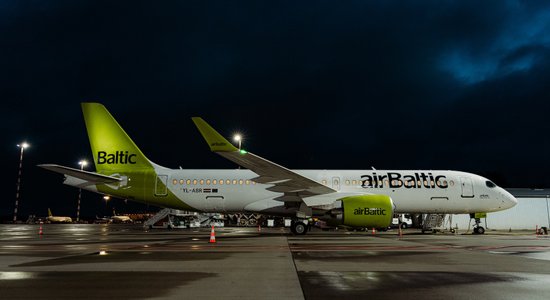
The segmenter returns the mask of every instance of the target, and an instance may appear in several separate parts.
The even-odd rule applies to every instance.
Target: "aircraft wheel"
[[[474,226],[473,231],[474,234],[478,234],[479,232],[478,231],[479,227],[475,227]]]
[[[402,229],[406,229],[408,227],[407,224],[408,223],[402,223],[401,226]]]
[[[305,235],[307,231],[307,227],[303,222],[297,221],[293,223],[291,227],[292,232],[297,235]]]
[[[478,228],[477,226],[477,233],[480,234],[484,234],[485,230],[484,227],[479,226]]]

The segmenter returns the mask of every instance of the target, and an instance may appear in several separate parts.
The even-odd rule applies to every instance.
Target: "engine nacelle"
[[[330,216],[329,222],[353,227],[384,228],[390,226],[393,217],[394,207],[391,197],[384,195],[358,195],[342,198],[336,202],[336,208],[329,212]]]

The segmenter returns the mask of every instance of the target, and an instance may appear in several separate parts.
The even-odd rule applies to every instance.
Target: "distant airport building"
[[[503,211],[488,213],[486,219],[481,219],[483,225],[487,230],[496,229],[510,229],[514,230],[531,229],[534,231],[537,226],[550,228],[550,199],[548,198],[518,198],[518,204],[514,207]],[[460,230],[468,228],[468,226],[473,224],[468,215],[462,214],[464,215],[453,215],[452,220],[453,228],[456,224]]]

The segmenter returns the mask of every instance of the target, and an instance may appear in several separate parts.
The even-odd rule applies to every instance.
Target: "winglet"
[[[193,121],[213,152],[228,152],[239,151],[239,149],[234,146],[221,135],[206,122],[202,118],[198,117],[192,117]]]

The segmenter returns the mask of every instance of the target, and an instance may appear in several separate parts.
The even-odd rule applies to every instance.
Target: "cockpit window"
[[[490,188],[492,188],[496,187],[496,184],[490,181],[486,181],[486,186]]]

